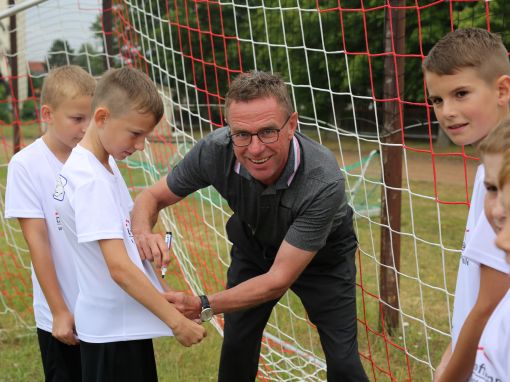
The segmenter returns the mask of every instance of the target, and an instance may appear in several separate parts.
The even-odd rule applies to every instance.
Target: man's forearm
[[[288,285],[283,285],[275,280],[270,273],[267,273],[248,280],[232,288],[208,296],[211,307],[215,314],[222,313],[227,313],[238,310],[245,309],[273,300],[278,299],[288,290]]]
[[[136,199],[133,209],[131,213],[132,223],[132,230],[134,234],[145,232],[150,232],[156,223],[158,218],[158,213],[162,207],[159,207],[157,202],[155,198],[146,190],[139,195]]]

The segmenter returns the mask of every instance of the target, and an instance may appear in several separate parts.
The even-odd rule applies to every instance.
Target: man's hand
[[[75,329],[74,316],[69,312],[67,311],[53,316],[52,336],[58,340],[68,345],[77,345],[79,342],[76,336]]]
[[[161,268],[162,266],[167,267],[170,262],[170,252],[166,244],[162,235],[149,232],[150,233],[139,233],[134,235],[135,240],[140,256],[142,260],[148,260],[154,263],[156,267]]]
[[[207,336],[207,333],[203,326],[191,320],[183,318],[172,330],[176,339],[184,346],[188,347],[200,342],[204,338]]]
[[[183,292],[169,291],[162,294],[168,301],[174,305],[176,309],[180,311],[184,316],[192,320],[197,320],[195,319],[200,318],[200,314],[202,305],[199,297],[187,294]]]

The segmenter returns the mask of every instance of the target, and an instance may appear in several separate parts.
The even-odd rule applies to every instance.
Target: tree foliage
[[[422,58],[441,37],[452,29],[475,26],[487,28],[486,6],[490,6],[490,29],[507,35],[504,21],[508,12],[501,2],[434,2],[433,6],[416,8],[409,5],[405,12],[405,51],[396,53],[385,44],[387,0],[345,0],[340,3],[336,0],[307,1],[299,0],[251,0],[248,8],[245,0],[235,0],[230,3],[177,1],[175,6],[163,8],[159,0],[151,0],[140,3],[139,8],[119,7],[116,11],[131,22],[128,29],[117,16],[114,23],[114,36],[122,36],[122,42],[114,37],[114,53],[125,63],[132,63],[141,58],[154,81],[170,88],[181,104],[212,105],[197,109],[198,115],[221,125],[221,109],[215,105],[221,104],[231,79],[239,73],[254,69],[278,72],[292,87],[292,97],[297,109],[302,115],[329,122],[339,119],[356,118],[351,109],[367,110],[377,107],[382,110],[385,81],[397,81],[385,74],[385,58],[404,60],[403,92],[399,95],[409,109],[414,104],[424,104],[426,96],[421,68]],[[86,47],[87,55],[79,61],[82,66],[96,67],[89,62],[94,56],[91,47]],[[101,38],[101,21],[99,17],[91,28]],[[59,59],[58,51],[63,49],[60,42],[52,56]],[[134,31],[144,31],[133,38]]]

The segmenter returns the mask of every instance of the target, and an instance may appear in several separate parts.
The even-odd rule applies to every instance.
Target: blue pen
[[[172,232],[168,231],[165,235],[165,243],[168,250],[170,250],[172,242]],[[167,267],[163,266],[161,268],[161,272],[162,278],[164,278],[166,274],[167,271]]]

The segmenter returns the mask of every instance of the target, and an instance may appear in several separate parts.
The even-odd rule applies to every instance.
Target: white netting
[[[375,380],[430,380],[434,368],[449,340],[453,293],[461,243],[476,162],[465,149],[435,144],[439,132],[425,101],[425,92],[420,67],[424,54],[450,28],[491,25],[491,30],[503,32],[505,11],[501,2],[431,1],[302,1],[292,0],[216,1],[199,0],[151,1],[114,1],[112,43],[109,65],[132,65],[146,71],[158,86],[166,106],[166,118],[147,144],[147,150],[123,162],[123,172],[133,193],[157,180],[202,137],[223,123],[222,101],[230,80],[239,73],[253,69],[279,72],[288,84],[299,118],[299,130],[330,148],[338,158],[355,213],[355,225],[361,245],[358,260],[358,308],[360,352],[368,374]],[[20,115],[14,117],[9,90],[0,94],[0,122],[2,144],[2,201],[5,184],[6,165],[12,153],[12,122],[21,123],[23,147],[40,134],[37,90],[49,67],[63,63],[79,63],[95,75],[101,74],[109,33],[104,33],[102,3],[97,1],[48,1],[19,14],[18,34],[23,36],[19,51],[13,52],[20,62],[20,88],[27,87],[19,96]],[[195,292],[213,293],[224,288],[230,248],[224,228],[231,211],[216,191],[208,187],[161,214],[161,230],[172,229],[175,238],[173,249],[180,267],[175,272]],[[319,340],[295,294],[286,294],[273,313],[264,338],[259,376],[263,380],[325,380],[325,362]],[[32,325],[30,302],[29,257],[17,224],[2,219],[0,327],[5,330]],[[405,16],[405,47],[399,47],[394,24],[389,33],[390,44],[385,44],[385,13],[391,10],[393,19]],[[401,226],[395,224],[387,206],[381,204],[381,194],[390,199],[397,193],[401,198]],[[399,279],[395,296],[383,300],[381,268]],[[387,226],[391,222],[390,261],[381,259],[381,233]],[[0,47],[2,81],[11,84],[5,38]],[[400,171],[400,165],[387,171],[393,157],[402,155],[402,182],[396,185],[388,177]],[[390,335],[382,324],[381,312],[387,315],[396,310],[396,327]],[[384,83],[397,81],[404,82],[393,96],[384,89]],[[391,257],[400,242],[400,270]],[[5,37],[9,19],[3,19],[0,34]],[[56,38],[67,41],[53,46],[52,54],[47,54]],[[223,325],[219,317],[213,324],[220,333]],[[389,116],[387,104],[394,105],[396,112]],[[38,60],[47,67],[36,73]],[[388,71],[387,57],[395,73]],[[397,131],[389,127],[395,118]],[[95,33],[89,30],[95,21]]]

